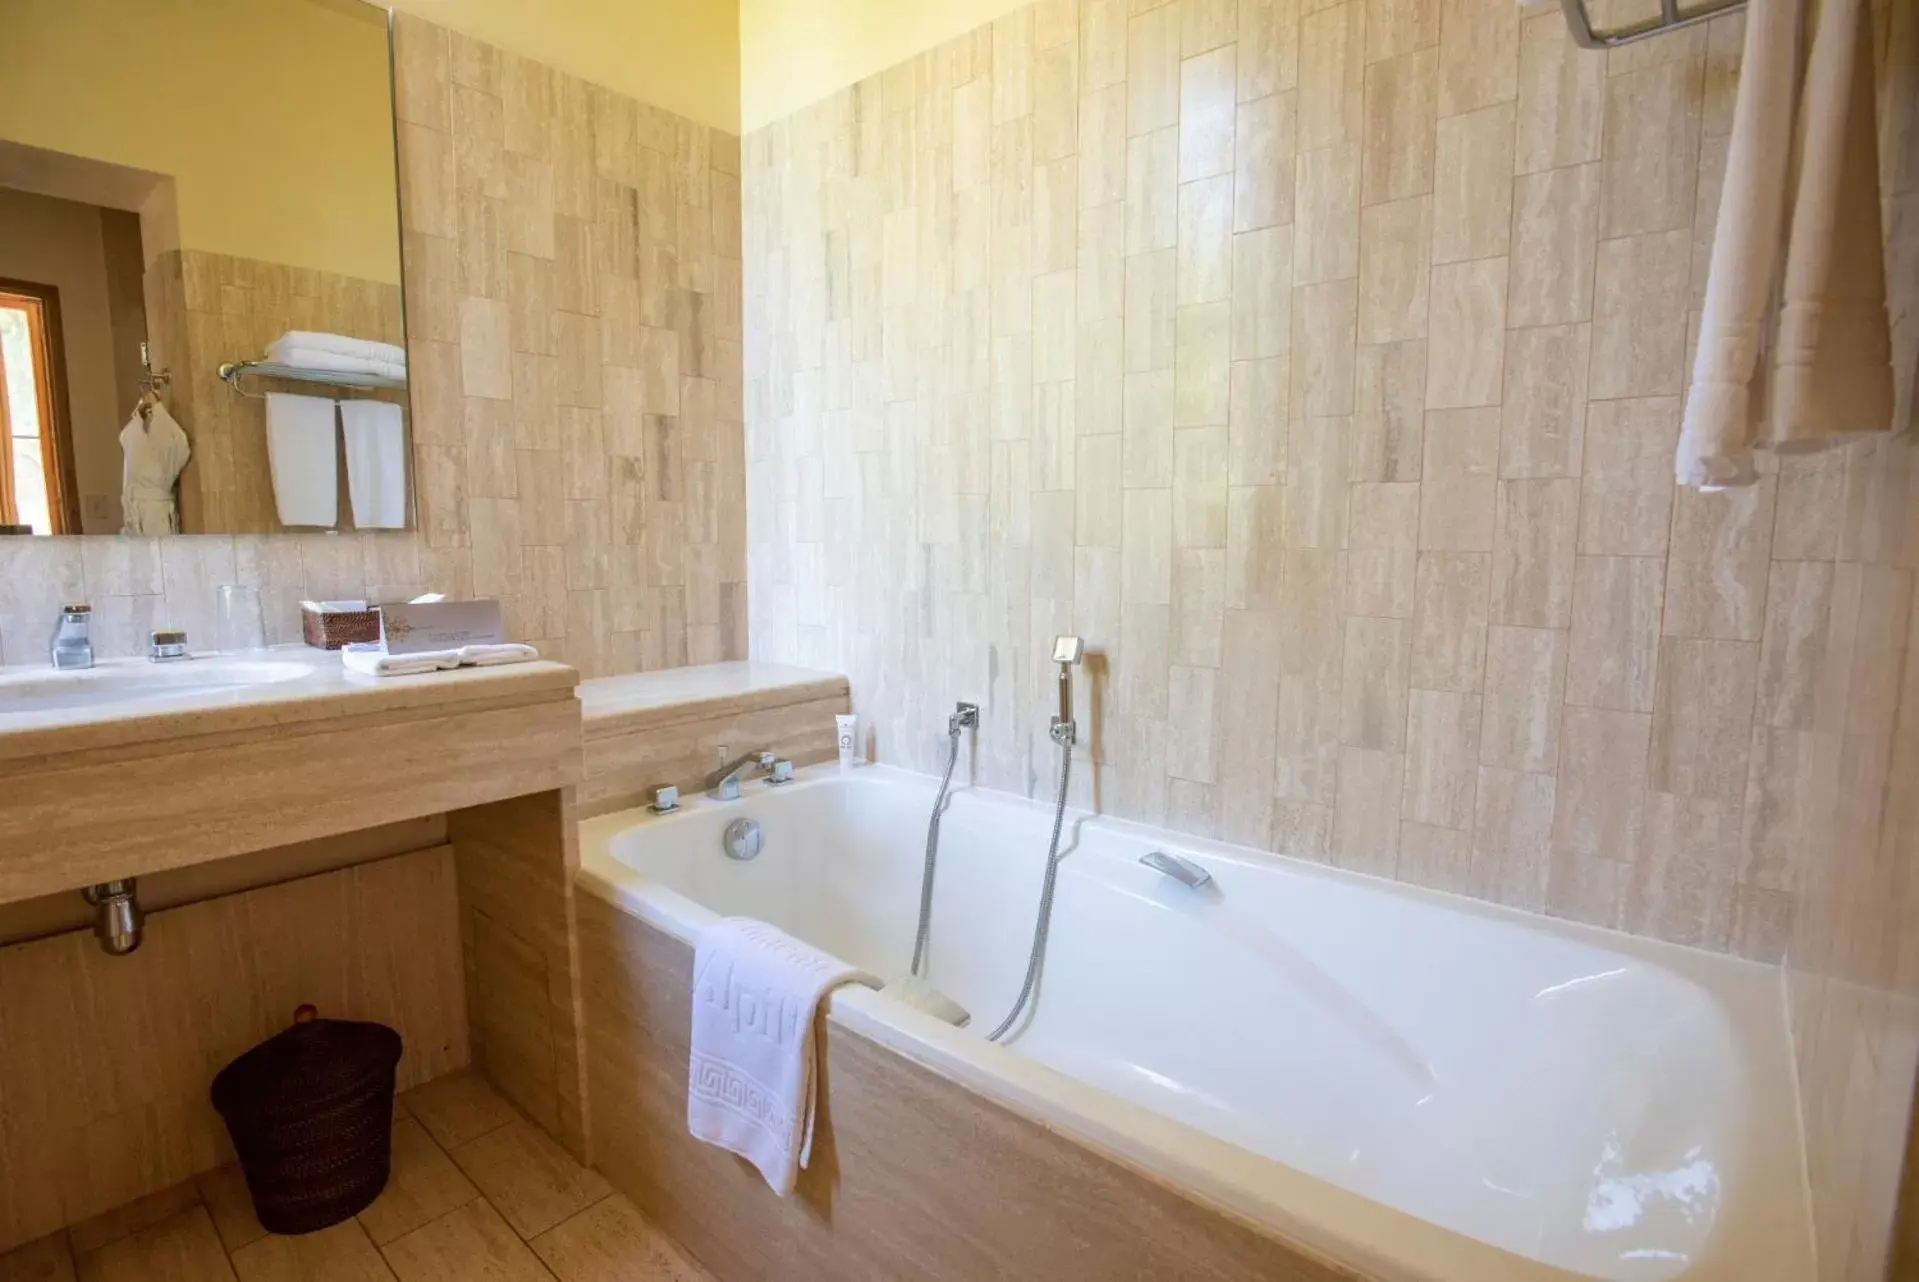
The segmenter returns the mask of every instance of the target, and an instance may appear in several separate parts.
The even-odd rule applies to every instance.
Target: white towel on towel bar
[[[268,349],[267,358],[273,363],[298,368],[340,373],[365,374],[405,383],[407,375],[405,363],[345,354],[309,348],[289,347],[276,344]]]
[[[361,529],[400,529],[406,526],[406,451],[403,410],[399,405],[381,401],[359,399],[342,401],[339,408],[344,439],[350,503],[355,527]]]
[[[764,923],[746,918],[726,918],[707,928],[698,940],[694,964],[688,1115],[689,1132],[697,1139],[738,1154],[753,1163],[778,1195],[791,1194],[810,1155],[815,1106],[816,1056],[815,1017],[824,998],[834,988],[851,981],[877,987],[875,978]]]
[[[329,399],[271,392],[266,397],[266,424],[270,471],[278,516],[283,526],[332,528],[338,522],[338,458],[335,429],[336,403]]]
[[[297,349],[402,365],[406,363],[406,350],[399,345],[326,332],[312,331],[287,331],[268,349]]]

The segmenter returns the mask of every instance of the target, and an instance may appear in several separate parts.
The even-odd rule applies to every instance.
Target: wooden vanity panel
[[[578,823],[571,788],[477,806],[449,815],[449,834],[457,852],[470,1026],[473,1031],[474,1064],[491,1083],[582,1161],[588,1149],[589,1129],[579,1017],[578,954],[572,879],[578,867]]]
[[[223,1164],[233,1157],[222,1124],[208,1101],[212,1076],[236,1055],[286,1026],[296,1005],[312,1001],[324,1015],[378,1020],[399,1029],[406,1044],[398,1081],[403,1090],[469,1063],[453,849],[441,846],[154,913],[141,949],[128,958],[108,958],[87,931],[64,934],[0,949],[0,1252]]]
[[[526,698],[473,700],[0,763],[0,902],[31,898],[93,883],[188,866],[297,842],[454,810],[500,798],[569,787],[580,777],[580,706],[569,689]]]
[[[912,1277],[1022,1279],[1173,1278],[1237,1282],[1352,1282],[1356,1275],[1303,1254],[1118,1162],[1107,1159],[827,1020],[813,1154],[793,1197],[778,1198],[745,1161],[691,1139],[685,1125],[692,950],[682,942],[584,893],[579,899],[590,1079],[595,1113],[593,1164],[721,1282],[879,1280]]]

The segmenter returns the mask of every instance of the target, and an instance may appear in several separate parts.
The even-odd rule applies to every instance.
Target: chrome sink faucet
[[[94,667],[94,654],[90,638],[91,606],[84,604],[67,604],[62,608],[49,644],[50,665],[56,670],[84,670]]]
[[[742,777],[756,765],[765,776],[772,777],[779,760],[774,752],[758,749],[722,766],[707,781],[708,795],[714,799],[726,801],[736,800],[740,797]]]

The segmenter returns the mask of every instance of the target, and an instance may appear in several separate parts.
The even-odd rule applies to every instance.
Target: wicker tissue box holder
[[[376,607],[359,610],[327,610],[315,608],[310,604],[302,604],[303,639],[308,646],[329,650],[338,650],[351,643],[379,641],[381,634],[380,610]]]

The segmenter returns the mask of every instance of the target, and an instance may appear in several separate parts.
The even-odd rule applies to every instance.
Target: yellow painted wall
[[[354,0],[6,0],[0,27],[0,138],[172,175],[177,181],[181,246],[398,283],[399,239],[384,11]]]
[[[1026,0],[740,0],[741,114],[745,130],[751,132],[858,81],[1031,2]]]
[[[740,6],[737,0],[560,0],[543,4],[528,0],[392,0],[394,7],[715,128],[740,132]]]

